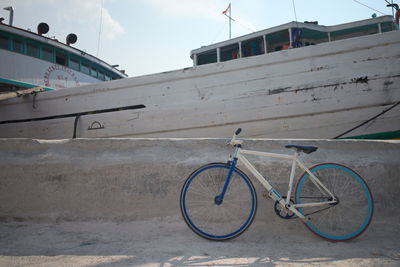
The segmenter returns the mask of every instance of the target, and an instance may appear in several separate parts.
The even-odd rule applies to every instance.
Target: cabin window
[[[288,29],[287,29],[280,31],[276,32],[266,35],[266,39],[268,40],[268,48],[267,53],[271,52],[278,51],[285,49],[287,49],[290,45],[289,33]]]
[[[264,54],[264,44],[263,39],[264,38],[261,37],[257,38],[245,41],[242,42],[242,53],[243,57],[255,56],[256,55]]]
[[[86,74],[90,74],[90,68],[88,64],[84,63],[82,63],[81,66],[81,71]]]
[[[213,51],[208,51],[198,55],[197,63],[198,65],[202,65],[206,64],[213,63],[217,62],[217,54],[216,50],[211,50]]]
[[[9,48],[8,43],[8,39],[9,41],[8,37],[1,35],[0,36],[0,48],[4,49],[8,49]]]
[[[300,37],[299,41],[300,46],[306,46],[315,45],[320,43],[327,42],[329,41],[328,34],[327,32],[322,32],[305,28],[300,30],[302,30],[301,39]]]
[[[13,51],[20,53],[24,53],[23,44],[23,42],[21,40],[13,39]]]
[[[377,24],[373,24],[369,25],[365,25],[357,27],[346,29],[331,32],[331,39],[332,41],[346,39],[355,37],[368,35],[373,34],[375,34],[379,32]]]
[[[105,74],[103,72],[99,72],[98,75],[98,77],[99,79],[104,81],[105,79]]]
[[[37,45],[29,43],[27,43],[27,55],[39,58],[39,47]]]
[[[239,58],[239,44],[235,44],[224,47],[223,46],[220,50],[220,60],[223,61],[221,62],[226,61]]]
[[[91,63],[90,59],[86,60],[79,56],[61,49],[54,48],[49,44],[45,42],[41,42],[28,38],[23,38],[19,36],[5,32],[0,31],[0,49],[5,49],[38,58],[50,62],[54,62],[57,64],[70,67],[70,68],[106,81],[123,78],[120,76],[100,67],[98,64]],[[103,72],[98,72],[99,68],[103,70]],[[215,55],[215,63],[216,61],[216,52]],[[92,64],[94,67],[90,68]]]
[[[383,22],[385,23],[381,23],[381,31],[384,32],[392,31],[394,30],[394,26],[392,22]]]
[[[45,61],[53,62],[53,50],[51,48],[43,47],[42,48],[42,59],[47,60]]]
[[[72,69],[79,71],[79,60],[72,58],[70,58],[69,67]]]
[[[60,65],[66,66],[67,64],[67,57],[64,52],[60,51],[57,51],[56,54],[56,63]]]
[[[97,79],[98,71],[94,68],[92,68],[91,71],[91,76],[96,77]]]

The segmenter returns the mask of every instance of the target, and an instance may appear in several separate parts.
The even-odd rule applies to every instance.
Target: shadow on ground
[[[271,222],[257,221],[239,238],[225,242],[215,242],[202,239],[190,231],[184,223],[177,218],[169,219],[142,222],[126,222],[122,223],[106,222],[65,222],[57,224],[45,224],[14,222],[0,224],[0,266],[93,266],[100,267],[123,266],[261,266],[310,265],[383,266],[398,266],[400,262],[399,240],[400,236],[399,225],[390,226],[376,222],[358,239],[345,243],[334,243],[322,240],[313,235],[296,220],[284,221],[277,219]]]

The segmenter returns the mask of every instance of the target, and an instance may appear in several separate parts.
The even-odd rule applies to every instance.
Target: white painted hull
[[[376,115],[400,100],[400,31],[343,40],[220,63],[205,65],[169,72],[96,84],[39,94],[33,103],[32,96],[0,102],[0,137],[22,137],[55,139],[72,137],[74,129],[74,118],[12,123],[1,123],[7,121],[37,118],[141,104],[147,106],[142,109],[83,116],[77,121],[76,137],[229,137],[237,127],[242,127],[244,137],[295,138],[332,138]],[[400,105],[370,123],[352,132],[349,136],[370,134],[400,130]],[[87,130],[100,125],[99,129]]]
[[[82,73],[69,68],[32,57],[2,49],[0,49],[0,78],[13,80],[25,83],[57,89],[61,89],[101,82],[101,81],[88,75]]]

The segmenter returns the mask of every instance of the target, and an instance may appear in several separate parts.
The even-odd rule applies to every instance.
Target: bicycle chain
[[[331,205],[325,208],[323,208],[319,210],[306,214],[302,214],[305,216],[307,216],[312,215],[317,213],[331,208],[335,206],[336,205],[337,205],[337,203],[335,204],[331,204]],[[315,199],[326,199],[326,197],[304,197],[302,198]],[[288,218],[283,218],[286,219],[295,219],[299,218],[298,216],[294,215],[293,216]],[[282,196],[282,198],[286,198],[286,196]]]

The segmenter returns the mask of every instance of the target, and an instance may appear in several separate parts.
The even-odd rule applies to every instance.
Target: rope
[[[381,15],[386,15],[386,14],[369,6],[365,4],[360,2],[361,1],[353,0],[355,2],[368,8],[374,11],[383,14]]]
[[[295,4],[294,0],[292,0],[292,3],[294,11],[295,20],[297,23],[298,19],[297,21],[297,15],[296,11]]]
[[[387,109],[382,111],[382,112],[375,116],[360,124],[345,132],[333,138],[333,139],[337,139],[347,134],[364,125],[372,121],[389,111],[400,104],[400,101],[399,101]]]
[[[100,16],[99,31],[98,41],[97,50],[97,57],[99,56],[100,42],[101,37],[102,25],[102,19],[103,7],[104,3],[103,0],[101,0]]]

